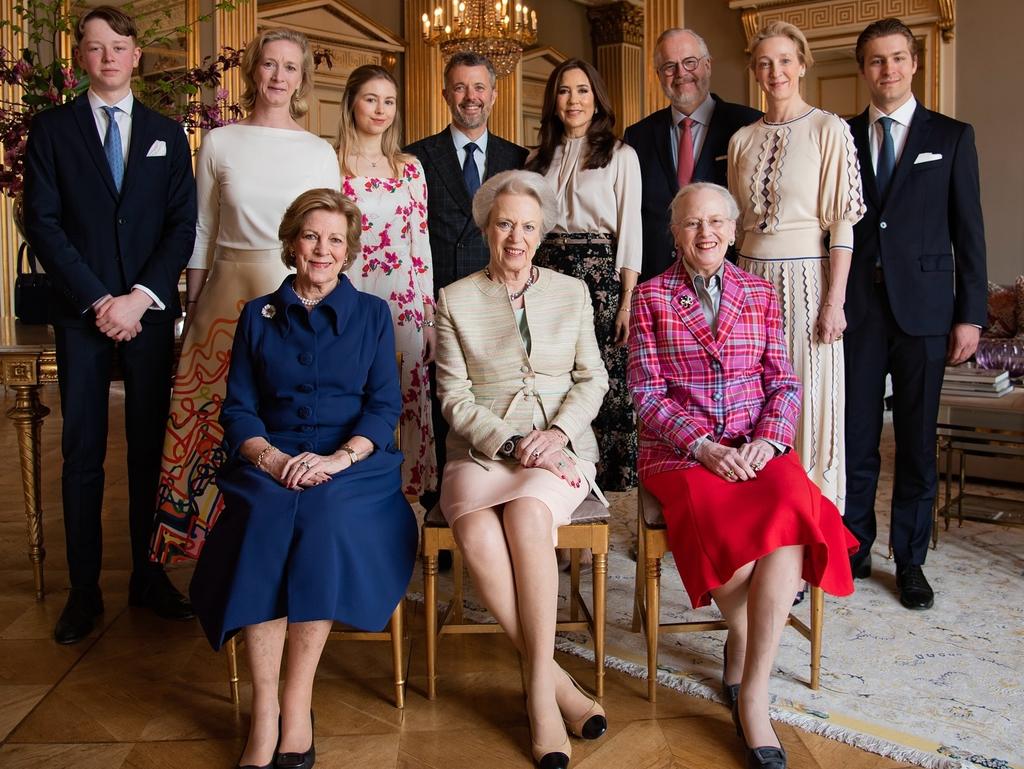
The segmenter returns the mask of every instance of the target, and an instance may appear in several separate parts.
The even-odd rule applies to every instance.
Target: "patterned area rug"
[[[938,548],[929,553],[925,571],[936,592],[936,606],[930,611],[907,611],[897,601],[894,563],[886,559],[887,545],[875,544],[873,577],[857,583],[857,593],[843,600],[827,596],[820,690],[809,690],[809,645],[792,628],[785,631],[772,684],[775,718],[891,758],[928,767],[1024,768],[1022,732],[1024,657],[1021,652],[1024,635],[1024,529],[966,522],[960,529],[953,520],[949,532],[940,529]],[[636,516],[635,493],[623,493],[613,501],[612,550],[609,559],[607,634],[608,666],[646,678],[646,651],[642,636],[631,631],[635,563],[628,558]],[[718,699],[724,632],[663,635],[659,647],[659,681],[664,685],[710,699]],[[662,621],[677,621],[716,614],[713,607],[692,611],[670,555],[663,563]],[[562,650],[593,658],[582,636],[559,639]],[[877,509],[888,511],[891,475],[881,482]],[[1021,488],[987,487],[993,496],[1024,499]],[[888,515],[879,519],[878,543],[888,542]],[[892,468],[891,433],[887,430],[888,446],[883,455],[883,468]],[[807,622],[807,600],[796,612]]]

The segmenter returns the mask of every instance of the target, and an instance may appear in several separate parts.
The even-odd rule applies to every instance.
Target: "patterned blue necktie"
[[[100,108],[107,114],[108,124],[104,140],[104,150],[116,188],[120,193],[124,172],[124,158],[120,131],[114,115],[121,110],[117,107],[104,106]]]
[[[481,185],[478,168],[474,158],[475,153],[479,148],[475,143],[471,142],[464,146],[465,154],[465,158],[463,166],[463,175],[465,184],[470,197],[472,198]]]
[[[881,145],[877,163],[876,178],[879,192],[882,197],[886,195],[896,163],[894,144],[891,129],[894,119],[887,117],[880,117],[878,121],[882,126],[883,132]]]

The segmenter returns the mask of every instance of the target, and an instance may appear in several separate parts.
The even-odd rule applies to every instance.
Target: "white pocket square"
[[[918,155],[914,162],[915,165],[918,164],[941,160],[943,156],[941,154],[935,153],[923,152]]]
[[[167,152],[166,143],[162,140],[155,140],[147,152],[147,157],[157,157],[166,156]]]

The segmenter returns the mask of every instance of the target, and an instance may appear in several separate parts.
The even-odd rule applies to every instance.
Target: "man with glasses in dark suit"
[[[674,262],[674,248],[669,228],[669,205],[681,186],[694,182],[709,182],[727,186],[727,151],[730,138],[736,130],[757,120],[762,115],[759,111],[745,106],[726,102],[710,92],[711,58],[707,45],[699,35],[687,29],[671,28],[660,34],[655,46],[653,66],[663,91],[672,104],[627,128],[623,139],[637,151],[642,173],[643,262],[640,280],[646,280],[664,271]]]
[[[455,281],[484,268],[488,263],[489,251],[472,217],[472,198],[482,183],[492,176],[503,171],[522,168],[528,153],[526,149],[489,132],[487,122],[496,98],[496,73],[489,59],[477,53],[456,53],[445,66],[443,95],[451,114],[451,124],[440,132],[410,144],[405,151],[415,154],[423,166],[428,190],[428,224],[434,275],[435,292]],[[439,488],[445,459],[445,441],[448,430],[435,394],[433,401],[433,419],[437,457]],[[420,500],[428,510],[437,500],[437,492],[429,492]]]

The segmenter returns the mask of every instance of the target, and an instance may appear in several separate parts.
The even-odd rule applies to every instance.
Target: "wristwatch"
[[[524,436],[517,434],[507,439],[501,446],[499,450],[499,454],[507,458],[511,458],[514,457],[517,446]]]

